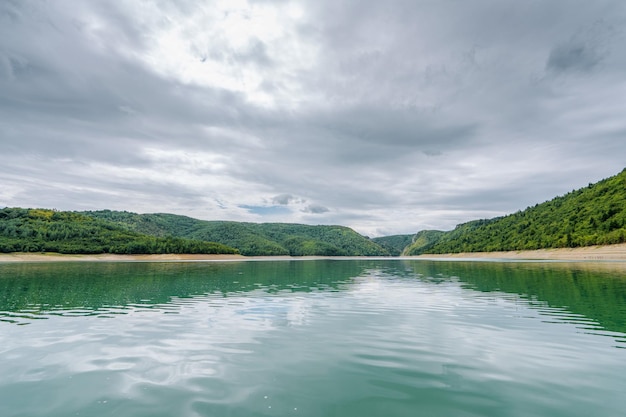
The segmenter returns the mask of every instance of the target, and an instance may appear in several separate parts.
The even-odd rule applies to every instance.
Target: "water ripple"
[[[122,279],[114,286],[110,274],[100,281],[91,278],[75,292],[67,290],[43,299],[39,281],[25,279],[40,301],[8,291],[0,313],[0,370],[0,413],[3,417],[87,415],[93,417],[120,415],[129,416],[377,416],[451,415],[458,416],[557,416],[620,415],[626,404],[620,393],[626,392],[624,351],[626,333],[619,331],[624,316],[619,297],[609,315],[598,300],[560,299],[566,281],[559,275],[535,281],[532,275],[515,278],[522,282],[546,282],[540,291],[519,291],[521,283],[505,292],[509,282],[495,275],[492,283],[483,277],[498,273],[497,265],[484,265],[482,269],[446,270],[446,264],[436,264],[348,261],[336,264],[322,263],[230,265],[208,272],[199,265],[180,265],[180,275],[173,266],[120,266]],[[593,314],[582,314],[591,303],[600,306]],[[294,278],[293,268],[301,268],[302,278]],[[545,296],[551,288],[559,289],[550,297]],[[582,294],[569,288],[568,294]],[[55,281],[48,277],[45,286]]]

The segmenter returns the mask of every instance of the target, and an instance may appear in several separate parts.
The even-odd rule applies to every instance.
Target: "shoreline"
[[[365,259],[369,257],[343,257],[309,256],[298,257],[288,256],[249,256],[226,254],[162,254],[140,255],[102,254],[69,254],[47,253],[0,253],[0,263],[27,262],[169,262],[202,261],[238,261],[261,260],[304,260],[327,259]],[[385,257],[383,259],[448,259],[485,260],[489,259],[498,260],[522,260],[531,261],[535,260],[548,261],[626,261],[626,243],[622,244],[583,247],[497,252],[477,252],[446,254],[424,254],[415,256]]]
[[[291,256],[287,255],[267,256],[245,256],[237,254],[107,254],[64,254],[49,252],[46,253],[36,252],[29,253],[19,252],[13,253],[0,253],[0,264],[7,263],[35,263],[58,262],[227,262],[232,261],[239,262],[243,261],[284,260],[308,260],[331,259],[363,259],[360,257],[341,257],[319,256]]]
[[[600,245],[572,248],[561,248],[529,250],[494,252],[471,252],[447,254],[425,254],[407,257],[408,258],[423,259],[506,259],[511,260],[572,261],[626,261],[626,243],[611,245]]]
[[[134,255],[114,254],[71,254],[49,253],[23,253],[6,253],[0,254],[0,263],[29,262],[149,262],[200,261],[220,261],[243,260],[248,258],[241,255],[219,254],[141,254]]]

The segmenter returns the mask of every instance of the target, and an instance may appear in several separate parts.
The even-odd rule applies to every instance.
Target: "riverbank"
[[[626,244],[617,244],[615,245],[593,246],[573,248],[565,248],[496,252],[481,252],[446,254],[428,254],[420,255],[410,258],[451,259],[457,258],[470,259],[507,259],[530,260],[557,260],[580,261],[626,261]]]
[[[0,254],[0,262],[36,262],[81,261],[92,262],[96,261],[111,262],[117,261],[122,262],[131,262],[136,261],[140,262],[211,261],[235,261],[256,260],[325,259],[333,257],[302,257],[280,256],[249,256],[222,254],[213,255],[193,254],[163,254],[141,255],[95,254],[85,255],[49,253],[10,253],[8,254]],[[458,253],[454,254],[428,254],[401,258],[406,259],[498,259],[531,260],[588,261],[626,261],[626,244],[618,244],[616,245],[594,246],[575,248],[545,249],[526,251],[486,252]],[[339,259],[361,259],[358,257],[339,257]]]
[[[163,254],[141,255],[96,254],[69,254],[47,253],[10,253],[8,254],[0,254],[0,262],[50,262],[85,261],[89,262],[106,261],[110,262],[113,261],[127,262],[136,261],[156,261],[214,261],[237,260],[243,260],[248,259],[241,255],[218,254],[216,255],[210,254],[205,255],[201,254]]]
[[[303,260],[326,259],[333,257],[311,256],[301,256],[297,257],[289,256],[249,256],[225,254],[136,254],[132,255],[118,254],[70,254],[48,253],[0,253],[0,263],[27,262],[174,262],[197,261],[236,261],[259,260]],[[349,259],[359,259],[353,257]]]

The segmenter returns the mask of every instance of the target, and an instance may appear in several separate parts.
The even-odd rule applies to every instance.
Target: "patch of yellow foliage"
[[[28,215],[32,218],[38,218],[46,220],[51,220],[52,216],[53,216],[54,212],[53,210],[39,209],[30,209]]]

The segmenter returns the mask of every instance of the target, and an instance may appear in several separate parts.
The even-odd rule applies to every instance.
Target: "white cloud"
[[[297,28],[304,11],[296,5],[285,6],[271,3],[259,4],[229,0],[213,2],[199,2],[190,10],[171,7],[168,14],[163,16],[160,4],[149,4],[148,15],[152,17],[149,47],[137,54],[138,58],[146,63],[149,68],[164,76],[189,84],[222,89],[243,94],[247,101],[261,106],[274,106],[285,101],[291,102],[291,95],[298,86],[293,74],[306,68],[314,63],[316,52],[315,45],[308,44],[298,37]],[[278,86],[270,92],[266,91],[267,85]]]

